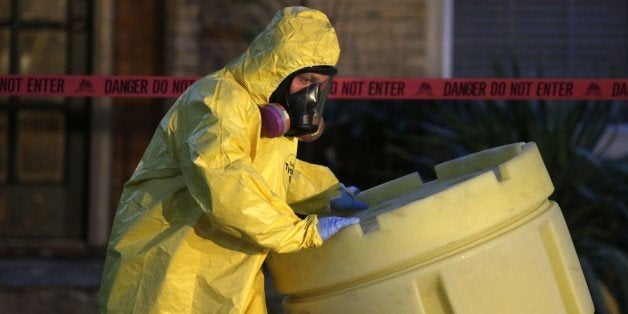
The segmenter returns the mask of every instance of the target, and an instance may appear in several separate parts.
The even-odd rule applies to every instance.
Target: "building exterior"
[[[412,77],[490,76],[492,47],[504,44],[516,50],[523,60],[537,59],[540,63],[547,62],[554,73],[565,73],[565,77],[591,74],[588,64],[615,69],[613,75],[626,77],[628,54],[628,5],[622,0],[609,0],[585,3],[573,0],[556,2],[550,9],[545,2],[533,1],[398,0],[393,3],[374,0],[245,1],[227,0],[60,0],[48,1],[0,0],[0,73],[21,74],[170,75],[203,75],[219,68],[240,54],[279,8],[288,5],[303,5],[320,9],[328,14],[339,35],[342,52],[339,68],[341,76]],[[0,96],[0,255],[3,260],[24,259],[78,258],[93,261],[101,260],[122,185],[132,174],[158,122],[174,100],[146,99],[33,98]],[[92,306],[98,279],[96,274],[87,294]],[[32,280],[19,278],[7,284],[28,285]],[[535,46],[530,42],[541,42],[551,49]],[[588,50],[580,47],[604,47]],[[594,25],[580,20],[592,20]]]
[[[0,220],[4,228],[2,250],[36,256],[62,247],[79,252],[90,252],[105,245],[113,213],[123,184],[133,171],[160,118],[174,100],[150,99],[84,99],[3,97],[8,106],[1,111],[2,143],[6,151],[0,173],[4,186],[0,195],[4,220]],[[166,75],[202,75],[218,69],[240,54],[282,5],[281,1],[248,2],[244,1],[58,1],[45,2],[4,1],[1,60],[4,73],[27,74]],[[445,30],[450,29],[450,18],[444,18],[446,6],[428,1],[404,0],[397,6],[382,6],[376,1],[303,1],[299,3],[327,11],[338,31],[343,51],[339,67],[343,76],[449,76],[448,50],[441,48],[450,46]]]

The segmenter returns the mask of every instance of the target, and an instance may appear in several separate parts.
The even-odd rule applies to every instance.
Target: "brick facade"
[[[424,0],[398,0],[393,3],[374,0],[357,0],[331,1],[318,0],[307,2],[311,7],[319,9],[328,14],[337,31],[342,51],[341,57],[338,66],[343,76],[379,76],[406,77],[423,76],[426,72],[426,6]]]
[[[391,76],[404,77],[425,75],[427,62],[426,45],[427,38],[426,27],[426,0],[400,0],[391,5],[385,2],[374,0],[344,0],[334,1],[312,0],[299,2],[300,4],[323,11],[327,14],[334,25],[338,34],[342,51],[338,66],[343,76]],[[261,32],[277,10],[282,7],[280,1],[259,1],[233,4],[233,1],[222,0],[207,2],[176,0],[169,3],[167,14],[171,26],[168,31],[166,41],[173,44],[166,62],[171,73],[192,74],[202,75],[218,69],[242,53],[254,37]]]

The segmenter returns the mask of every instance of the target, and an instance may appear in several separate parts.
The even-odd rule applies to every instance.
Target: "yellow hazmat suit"
[[[114,222],[108,247],[100,295],[102,312],[169,313],[266,313],[262,265],[269,251],[288,252],[321,245],[315,213],[324,210],[330,197],[338,195],[338,181],[328,168],[307,163],[296,158],[297,138],[260,138],[261,119],[258,106],[264,105],[282,80],[296,70],[315,65],[335,65],[339,56],[339,48],[336,35],[326,16],[320,12],[302,7],[292,7],[279,11],[266,29],[253,42],[243,55],[224,68],[197,81],[176,102],[160,123],[137,169],[125,186]],[[294,212],[306,216],[302,220]]]

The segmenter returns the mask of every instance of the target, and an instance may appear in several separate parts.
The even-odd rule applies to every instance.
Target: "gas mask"
[[[277,137],[283,135],[290,137],[298,137],[299,140],[308,142],[318,139],[322,133],[324,128],[323,112],[325,103],[330,89],[333,77],[336,73],[336,68],[329,66],[317,66],[305,68],[294,73],[284,80],[270,98],[270,103],[260,108],[262,119],[262,136],[267,137]],[[313,72],[328,75],[329,79],[318,83],[312,84],[290,95],[289,90],[293,78],[299,74],[308,72]]]

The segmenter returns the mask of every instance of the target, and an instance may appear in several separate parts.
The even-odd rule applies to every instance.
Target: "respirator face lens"
[[[286,136],[297,136],[319,132],[319,124],[323,116],[324,107],[331,84],[332,78],[319,83],[312,84],[291,95],[287,103],[287,110],[291,119],[291,127]]]

